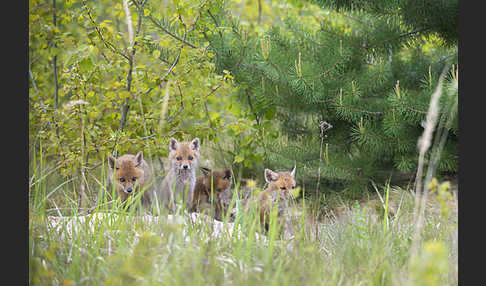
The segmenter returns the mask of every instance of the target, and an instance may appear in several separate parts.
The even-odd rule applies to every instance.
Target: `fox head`
[[[189,142],[180,142],[173,138],[171,138],[169,144],[169,158],[172,164],[172,168],[178,172],[191,171],[195,170],[198,161],[200,145],[200,141],[198,137]]]
[[[265,180],[268,184],[267,190],[274,191],[278,191],[284,198],[288,198],[292,193],[296,186],[295,175],[296,165],[289,171],[275,172],[269,169],[265,169],[264,176],[265,174]]]
[[[143,159],[143,155],[142,150],[135,155],[128,154],[124,155],[116,159],[111,155],[108,157],[108,161],[110,169],[113,175],[114,183],[117,190],[124,193],[128,195],[134,192],[139,185],[143,185],[145,180],[144,173],[142,166]]]
[[[230,169],[220,170],[212,170],[208,168],[202,167],[201,166],[201,170],[204,176],[204,180],[203,182],[206,187],[210,190],[212,189],[214,194],[219,195],[229,189],[232,185],[232,177]]]

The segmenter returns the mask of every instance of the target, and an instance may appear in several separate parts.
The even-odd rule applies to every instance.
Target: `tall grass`
[[[29,280],[32,285],[211,285],[413,285],[427,280],[426,285],[457,285],[457,220],[453,214],[444,217],[439,205],[430,200],[426,213],[422,238],[424,243],[415,260],[409,263],[413,232],[413,215],[414,197],[410,191],[387,185],[377,190],[386,200],[371,206],[364,203],[349,202],[345,206],[346,211],[335,217],[321,213],[319,219],[314,202],[303,199],[293,202],[291,219],[287,222],[292,232],[286,236],[280,233],[273,217],[268,233],[262,235],[255,209],[237,212],[233,222],[229,222],[229,212],[222,222],[216,222],[207,216],[190,214],[183,210],[175,214],[142,211],[136,207],[128,209],[118,201],[101,200],[98,208],[92,214],[80,213],[65,182],[50,187],[49,181],[56,173],[44,174],[42,154],[37,154],[31,166],[39,171],[33,181],[37,182],[30,190],[31,194],[29,218]],[[391,214],[385,202],[399,204],[400,212]],[[62,206],[70,211],[56,210],[54,205]],[[231,204],[242,204],[234,197]]]

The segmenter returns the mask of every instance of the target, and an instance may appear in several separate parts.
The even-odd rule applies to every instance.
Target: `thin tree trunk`
[[[130,53],[128,58],[129,62],[129,68],[127,74],[127,85],[126,90],[131,94],[132,77],[134,60],[134,56],[136,51],[134,46],[137,44],[136,39],[140,31],[143,15],[143,5],[145,4],[145,0],[141,5],[138,5],[134,2],[137,6],[138,12],[138,20],[135,35],[133,35],[132,24],[130,12],[128,5],[128,0],[124,0],[123,3],[127,21],[127,26],[129,34],[129,53]],[[126,123],[127,118],[129,109],[129,98],[127,98],[122,106],[121,115],[118,131],[122,131]]]
[[[258,16],[257,20],[259,25],[261,23],[262,13],[262,5],[261,1],[263,0],[258,0]]]
[[[53,66],[54,80],[54,89],[55,105],[56,110],[58,107],[58,91],[59,87],[58,85],[57,66],[57,55],[54,55],[52,62]],[[56,11],[56,0],[53,0],[52,5],[53,3],[53,24],[55,28],[57,26]],[[58,47],[57,46],[54,38],[54,47]]]

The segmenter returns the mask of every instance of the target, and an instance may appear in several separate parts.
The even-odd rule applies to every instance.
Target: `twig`
[[[189,46],[192,48],[197,48],[195,45],[185,40],[185,36],[183,39],[176,35],[171,32],[161,25],[154,19],[150,16],[146,16],[153,24],[173,38],[178,40],[184,44]]]
[[[219,58],[219,54],[217,50],[213,45],[211,42],[211,41],[204,30],[201,31],[201,32],[203,35],[205,39],[209,44],[209,45],[213,50],[216,55],[217,58]]]
[[[175,67],[179,61],[180,57],[183,47],[183,45],[179,50],[178,55],[177,55],[175,60],[169,69],[166,73],[161,79],[162,82],[165,81],[166,77],[170,74]],[[184,36],[184,40],[186,37],[186,33]]]
[[[99,163],[91,167],[86,167],[85,165],[84,169],[88,170],[92,170],[97,168],[102,165],[102,162]]]
[[[191,26],[191,30],[187,31],[187,28],[180,15],[179,16],[179,20],[183,23],[185,31],[183,38],[184,39],[176,38],[179,40],[184,44],[187,44],[191,47],[196,48],[195,46],[186,42],[186,38],[190,32],[191,33],[194,30],[197,23],[200,17],[201,13],[200,11],[199,13],[196,17]],[[161,79],[162,82],[164,82],[167,76],[170,74],[177,64],[179,62],[182,50],[185,46],[183,44],[179,50],[178,54],[175,60],[167,72]],[[158,23],[155,22],[151,17],[152,16],[147,16],[147,18],[148,18],[157,25]],[[207,0],[202,4],[201,8],[205,5],[208,0]],[[163,29],[163,27],[159,25],[158,26]]]
[[[332,98],[330,99],[324,100],[320,100],[316,101],[322,103],[335,101],[337,99]]]
[[[143,137],[138,139],[142,140],[145,140],[153,137],[157,135],[155,134],[151,134],[153,135]]]
[[[33,87],[37,95],[39,94],[39,92],[37,88],[35,80],[31,71],[29,67],[29,75],[31,79]]]
[[[375,111],[371,111],[355,108],[347,106],[338,106],[340,107],[349,109],[354,111],[366,113],[368,114],[381,115],[383,114],[383,112]]]
[[[222,84],[220,84],[209,93],[204,96],[207,97],[211,95],[212,94],[222,86]]]
[[[239,58],[237,62],[234,66],[230,68],[230,70],[234,70],[241,64],[243,57],[244,59],[246,49],[246,45],[242,39],[242,37],[235,29],[234,24],[232,27],[232,31],[237,35],[240,40],[242,44],[241,53],[240,51],[241,56]]]
[[[211,13],[209,9],[208,8],[207,12],[214,22],[217,28],[218,26],[219,28],[219,25],[216,19],[212,13]],[[219,33],[221,39],[223,38],[221,30],[218,29],[218,33]]]
[[[417,113],[423,114],[427,114],[427,112],[415,109],[407,105],[401,101],[400,100],[400,104],[407,109]]]
[[[339,62],[339,58],[334,64],[333,66],[332,66],[327,70],[315,76],[314,77],[314,78],[324,76],[336,67]]]
[[[83,0],[83,6],[85,7],[89,19],[93,25],[100,39],[108,49],[109,49],[116,54],[117,54],[129,61],[130,60],[129,57],[120,51],[111,43],[104,39],[103,35],[101,32],[101,31],[94,20],[89,9],[87,5],[86,0]]]
[[[318,203],[319,201],[319,195],[320,177],[321,172],[322,156],[322,149],[324,138],[328,136],[326,134],[324,137],[324,132],[329,129],[333,127],[332,125],[325,121],[321,121],[319,124],[321,141],[320,144],[320,153],[319,157],[318,174],[316,190],[316,195]],[[327,151],[327,146],[326,149]]]

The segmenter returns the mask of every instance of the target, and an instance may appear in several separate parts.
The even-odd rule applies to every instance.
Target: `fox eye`
[[[181,158],[183,157],[179,156],[175,158],[179,161],[183,159]]]
[[[280,187],[281,190],[286,190],[286,187]]]
[[[192,158],[194,157],[190,156],[187,158],[192,161],[194,159]]]
[[[133,177],[132,180],[134,182],[138,179],[135,177]]]
[[[292,186],[292,189],[295,189],[295,186]]]
[[[125,178],[120,178],[120,180],[119,178],[120,182],[125,182]]]

